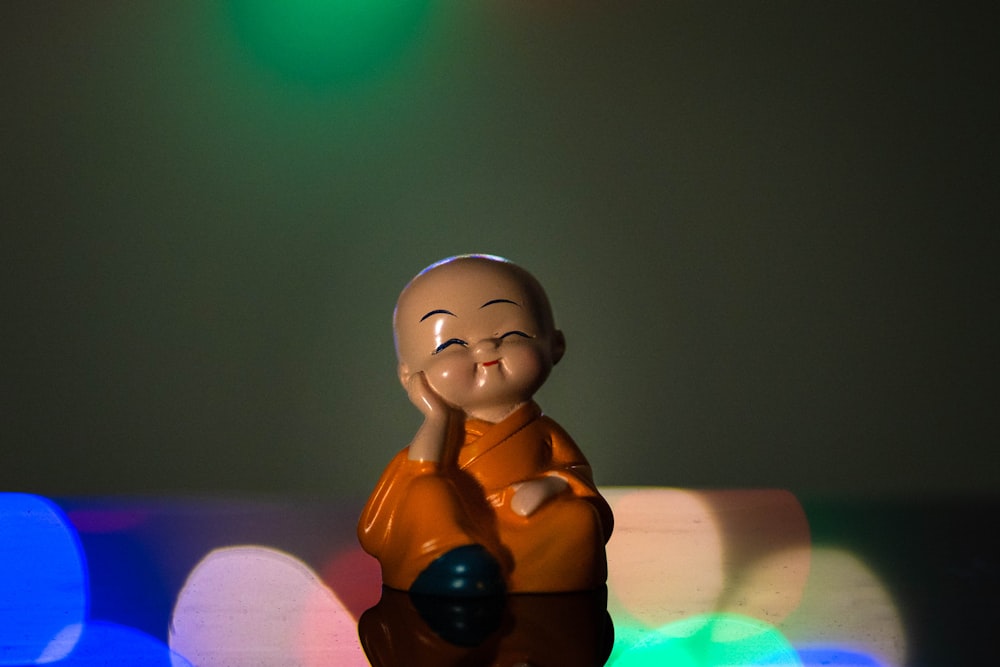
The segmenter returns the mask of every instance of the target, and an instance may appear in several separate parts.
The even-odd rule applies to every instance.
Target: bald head
[[[563,334],[555,328],[550,305],[542,287],[530,273],[506,260],[484,255],[468,255],[450,258],[429,267],[415,277],[404,289],[399,298],[394,315],[394,330],[400,380],[406,387],[412,374],[422,373],[433,390],[452,405],[463,409],[469,414],[500,414],[529,399],[547,377],[553,365],[561,359],[565,348]]]
[[[534,317],[542,331],[551,333],[556,331],[552,309],[544,289],[534,276],[519,266],[503,258],[489,255],[471,254],[451,257],[435,263],[426,268],[407,284],[399,298],[394,312],[393,325],[398,356],[400,349],[400,326],[428,318],[436,309],[433,304],[449,299],[469,301],[474,307],[479,299],[494,294],[478,306],[485,306],[489,301],[514,300],[510,295],[519,295],[518,304]],[[438,310],[446,310],[442,305]]]

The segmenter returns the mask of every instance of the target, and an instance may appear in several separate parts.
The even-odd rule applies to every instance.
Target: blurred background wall
[[[486,252],[507,256],[534,272],[546,286],[568,340],[567,354],[537,398],[588,453],[600,483],[693,486],[779,486],[802,492],[889,496],[988,492],[997,488],[997,167],[998,78],[992,5],[892,2],[599,2],[579,0],[283,0],[85,2],[7,2],[0,6],[0,266],[2,271],[0,489],[56,494],[166,493],[283,494],[361,497],[420,422],[396,377],[389,318],[399,289],[423,266],[453,253]]]

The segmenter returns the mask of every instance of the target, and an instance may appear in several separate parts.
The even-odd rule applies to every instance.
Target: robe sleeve
[[[548,474],[555,473],[569,484],[571,492],[576,496],[587,500],[595,506],[600,517],[605,541],[609,540],[613,527],[613,515],[609,505],[600,494],[594,481],[591,466],[581,451],[566,431],[554,421],[546,417],[542,417],[547,427],[549,443],[551,448],[552,464]]]
[[[400,502],[400,497],[408,486],[411,480],[418,476],[434,472],[439,468],[436,463],[408,460],[407,448],[398,453],[387,465],[360,516],[357,533],[359,541],[366,552],[376,557],[380,556],[388,539],[389,533]]]

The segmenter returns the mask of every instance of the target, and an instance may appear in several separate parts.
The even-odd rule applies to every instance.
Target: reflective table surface
[[[168,665],[172,667],[378,665],[616,666],[657,665],[879,666],[988,664],[998,619],[1000,556],[993,545],[998,499],[872,502],[802,499],[781,490],[707,490],[615,487],[601,489],[615,510],[616,530],[608,546],[609,576],[607,589],[571,595],[525,595],[469,601],[424,598],[382,589],[377,563],[360,550],[353,534],[363,499],[349,502],[215,498],[43,498],[26,494],[0,493],[0,665]]]

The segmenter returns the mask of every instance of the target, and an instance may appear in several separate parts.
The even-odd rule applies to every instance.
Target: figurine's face
[[[531,397],[547,377],[552,367],[562,356],[564,345],[563,335],[552,326],[547,301],[531,279],[526,279],[516,267],[486,259],[462,259],[436,267],[414,280],[400,298],[395,317],[395,328],[400,377],[405,387],[413,373],[423,372],[430,386],[442,399],[473,417],[497,421]]]

